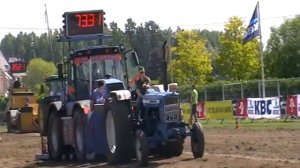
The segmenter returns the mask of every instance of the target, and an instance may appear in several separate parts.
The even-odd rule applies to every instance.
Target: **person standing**
[[[194,116],[194,121],[197,122],[197,110],[198,98],[198,94],[197,90],[196,90],[194,85],[192,85],[191,101],[191,106],[192,106],[190,118],[190,124],[192,124],[193,118]]]

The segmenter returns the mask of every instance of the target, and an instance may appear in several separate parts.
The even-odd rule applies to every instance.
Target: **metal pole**
[[[262,88],[262,95],[264,99],[265,96],[265,81],[264,66],[263,50],[262,38],[261,31],[261,22],[260,15],[259,2],[257,2],[258,4],[258,8],[259,24],[259,28],[260,44],[260,54],[261,68],[261,72]]]
[[[277,88],[278,96],[281,96],[280,89],[280,84],[278,80],[277,81]]]
[[[205,101],[207,101],[207,88],[205,86],[205,93],[204,98],[205,96]]]
[[[168,51],[169,57],[170,61],[169,59],[170,71],[171,83],[173,83],[173,74],[172,59],[172,54],[173,53],[169,52]],[[171,33],[173,32],[170,32],[169,37],[170,47],[169,51],[171,51],[172,46],[172,42]]]
[[[33,32],[32,34],[31,45],[33,53],[34,58],[36,58],[35,48],[34,41]]]
[[[223,100],[225,100],[224,85],[222,85],[222,92]]]
[[[261,97],[261,89],[260,80],[258,80],[258,89],[259,97]]]
[[[245,98],[244,97],[243,86],[241,82],[241,99]]]
[[[49,27],[49,23],[47,11],[47,7],[45,3],[45,19],[47,24],[48,34],[48,38],[50,46],[50,53],[51,55],[52,61],[54,64],[53,49],[51,37],[51,32]]]

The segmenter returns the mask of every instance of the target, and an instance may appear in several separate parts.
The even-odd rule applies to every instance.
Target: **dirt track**
[[[206,143],[205,156],[201,159],[193,159],[192,153],[190,151],[190,144],[189,139],[186,140],[185,145],[185,151],[181,156],[167,159],[157,158],[152,158],[148,167],[172,168],[179,168],[183,167],[190,168],[196,168],[201,167],[205,168],[214,167],[222,168],[247,167],[264,167],[268,168],[277,167],[283,167],[287,168],[292,167],[300,167],[300,129],[295,130],[291,129],[256,130],[247,130],[243,129],[239,130],[235,130],[231,128],[212,128],[208,129],[205,129]],[[38,134],[8,134],[2,131],[0,134],[1,139],[0,142],[0,167],[113,167],[100,162],[92,162],[83,164],[60,162],[60,163],[35,161],[34,158],[35,154],[39,152],[40,143]],[[137,167],[133,160],[133,162],[126,165],[113,166],[116,167]]]

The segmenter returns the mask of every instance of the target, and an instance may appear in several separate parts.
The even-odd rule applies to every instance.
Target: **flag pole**
[[[50,52],[52,60],[53,64],[54,63],[53,50],[52,42],[51,35],[52,37],[51,32],[49,26],[49,22],[48,18],[47,7],[45,3],[45,19],[47,26],[48,34],[48,38],[50,46]]]
[[[263,48],[261,28],[261,21],[260,12],[259,1],[257,2],[258,8],[259,28],[260,45],[260,54],[261,68],[261,72],[262,88],[262,96],[264,99],[266,95],[265,94],[265,80],[264,67],[264,63]]]

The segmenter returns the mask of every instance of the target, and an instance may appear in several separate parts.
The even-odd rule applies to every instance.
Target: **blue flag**
[[[252,16],[248,26],[244,35],[243,42],[243,44],[245,44],[250,41],[254,38],[260,35],[260,25],[259,20],[260,22],[259,16],[260,18],[259,13],[259,4],[258,2],[255,8],[254,12]]]

